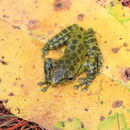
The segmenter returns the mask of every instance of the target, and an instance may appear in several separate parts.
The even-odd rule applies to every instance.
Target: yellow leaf
[[[130,55],[129,50],[130,52],[130,21],[127,22],[122,25],[104,9],[97,5],[94,0],[71,0],[69,3],[63,2],[64,7],[61,8],[59,4],[53,1],[45,0],[46,1],[38,0],[40,1],[35,0],[27,1],[19,0],[19,2],[14,2],[14,0],[8,1],[1,1],[0,8],[2,10],[0,23],[0,82],[1,80],[0,87],[0,100],[6,101],[5,106],[18,116],[31,121],[34,121],[47,128],[53,130],[54,124],[58,121],[62,121],[71,118],[78,118],[84,123],[84,127],[91,130],[97,129],[98,124],[107,118],[108,115],[116,113],[123,113],[127,121],[128,125],[130,124],[129,113],[127,109],[129,108],[130,93],[128,88],[130,84],[129,78],[126,70],[130,67],[130,63],[129,59]],[[78,91],[73,89],[73,85],[77,84],[77,80],[71,83],[63,86],[51,87],[46,93],[42,93],[37,83],[43,79],[44,80],[43,64],[44,62],[41,56],[41,49],[46,40],[51,37],[67,26],[72,24],[77,23],[84,28],[92,27],[96,32],[97,39],[103,55],[103,67],[101,72],[90,86],[87,92]],[[63,54],[59,52],[53,51],[48,56],[57,58]],[[59,9],[54,9],[58,6]]]

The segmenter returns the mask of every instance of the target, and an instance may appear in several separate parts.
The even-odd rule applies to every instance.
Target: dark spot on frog
[[[14,93],[11,92],[7,95],[10,96],[14,96]]]
[[[2,80],[0,77],[0,82],[1,84]]]
[[[86,47],[89,48],[89,46],[88,42],[84,41]],[[86,45],[86,43],[87,43],[87,44]]]
[[[77,56],[76,61],[79,62],[80,62],[80,60]]]
[[[102,116],[100,117],[100,121],[102,121],[106,119],[104,118],[106,117]]]
[[[76,39],[75,38],[72,42],[73,44],[77,44],[78,40]]]
[[[76,60],[73,60],[72,64],[75,66],[77,62]]]
[[[125,42],[124,44],[123,42],[123,46],[126,47],[128,46],[128,43]]]
[[[67,64],[70,64],[71,60],[70,62],[70,59],[67,59],[65,60]]]
[[[89,38],[89,42],[93,42],[92,43],[96,41],[96,39],[95,38],[91,38],[90,40]]]
[[[63,60],[59,60],[59,62],[60,64],[64,64],[64,61]]]
[[[123,105],[123,101],[122,100],[118,100],[114,102],[113,101],[112,107],[115,108],[121,107]]]
[[[66,34],[67,32],[68,31],[64,29],[63,32],[64,33]]]
[[[3,65],[7,65],[8,63],[3,60],[0,60],[0,61]]]
[[[130,80],[130,68],[127,68],[125,71],[125,76],[127,80]]]
[[[3,103],[8,103],[8,99],[4,99],[6,100],[2,100]]]
[[[72,31],[73,29],[71,25],[70,27],[69,25],[68,30]]]
[[[112,52],[115,53],[119,53],[117,52],[121,49],[117,47],[116,48],[112,48]]]
[[[97,50],[99,49],[95,46],[93,46],[92,48],[93,50]]]
[[[80,31],[83,31],[83,29],[84,28],[80,27]]]
[[[82,37],[80,34],[76,36],[79,38],[80,40]]]
[[[72,118],[68,118],[68,121],[71,122],[74,120]]]
[[[77,50],[78,54],[82,53],[81,52],[81,49],[79,47]]]
[[[71,68],[69,69],[74,70],[74,67],[72,66],[69,67]]]
[[[72,45],[69,47],[73,50],[76,48],[74,47],[76,46]]]
[[[83,21],[85,15],[83,14],[79,14],[77,18],[79,21]]]
[[[69,10],[70,8],[72,3],[71,0],[55,0],[53,4],[54,10],[56,11],[65,10]]]
[[[87,113],[88,109],[87,108],[84,109]]]
[[[73,56],[76,57],[77,57],[77,53],[75,52],[73,52]]]

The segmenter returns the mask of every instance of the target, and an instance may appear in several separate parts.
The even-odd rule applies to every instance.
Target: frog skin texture
[[[99,46],[98,46],[94,31],[91,27],[87,31],[80,27],[76,24],[74,24],[64,29],[60,32],[60,33],[56,35],[47,42],[42,50],[43,56],[47,55],[49,50],[55,50],[60,48],[66,45],[67,46],[64,52],[64,56],[61,57],[57,60],[52,59],[50,58],[46,58],[44,63],[45,81],[43,82],[39,82],[38,84],[39,86],[46,85],[42,90],[44,93],[49,87],[50,86],[55,86],[58,84],[63,84],[70,81],[74,80],[78,75],[84,72],[86,72],[88,76],[79,79],[79,84],[74,86],[75,89],[77,89],[82,86],[83,86],[82,91],[86,91],[88,87],[92,82],[95,78],[96,76],[99,72],[102,65],[102,55]]]

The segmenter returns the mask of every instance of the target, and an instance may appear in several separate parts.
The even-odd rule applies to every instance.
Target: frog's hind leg
[[[86,85],[81,89],[84,91],[86,91],[89,86],[95,78],[96,76],[99,72],[102,65],[102,55],[99,47],[98,46],[97,42],[93,29],[89,29],[86,33],[86,39],[84,43],[86,45],[87,53],[88,58],[89,58],[84,65],[85,69],[86,72],[87,70],[87,77],[80,79],[80,84],[75,86],[75,88],[78,88],[84,85]]]
[[[87,76],[85,82],[84,80],[85,87],[82,88],[83,91],[86,91],[88,87],[92,82],[94,80],[96,76],[100,71],[100,69],[102,65],[102,55],[99,47],[97,43],[96,36],[95,38],[94,32],[91,28],[88,32],[88,46],[87,44],[88,50],[87,55],[89,59],[86,61],[85,66],[87,72]]]
[[[70,26],[65,29],[64,29],[59,33],[52,38],[47,42],[42,50],[43,52],[43,56],[47,54],[49,50],[55,50],[61,47],[62,47],[67,44],[67,40],[71,37],[71,33],[76,29],[78,28],[78,25],[76,24],[74,24]]]
[[[82,86],[84,86],[82,89],[82,91],[86,91],[88,87],[92,82],[95,78],[98,72],[98,66],[96,60],[96,59],[91,57],[91,58],[87,60],[87,61],[84,65],[85,69],[87,72],[87,76],[82,78],[80,78],[77,80],[81,83],[79,84],[74,86],[75,89],[77,89]]]
[[[51,78],[52,68],[53,59],[49,58],[46,58],[48,59],[45,59],[44,66],[45,77],[45,81],[43,82],[39,82],[38,84],[39,86],[46,85],[48,86],[42,88],[41,91],[45,92],[45,90],[46,92],[49,87],[51,82]]]

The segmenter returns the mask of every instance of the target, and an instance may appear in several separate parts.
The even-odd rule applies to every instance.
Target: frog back
[[[64,56],[60,58],[59,62],[62,62],[62,66],[63,64],[65,68],[66,67],[69,68],[69,69],[74,76],[75,74],[75,76],[79,74],[79,71],[83,64],[84,64],[86,55],[87,51],[86,53],[86,48],[83,42],[84,40],[84,35],[85,31],[80,27],[81,28],[76,29],[71,35],[69,40],[68,41],[67,46],[64,53]],[[64,60],[64,64],[63,62]]]

